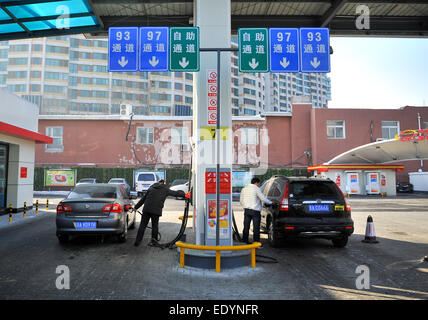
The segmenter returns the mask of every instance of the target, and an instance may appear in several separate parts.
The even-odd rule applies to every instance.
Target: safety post
[[[36,202],[36,206],[35,213],[38,214],[38,208],[39,204],[37,199]]]
[[[26,213],[27,209],[26,202],[24,202],[24,207],[23,216],[26,217]]]
[[[46,204],[46,210],[48,210],[49,199],[47,197]]]
[[[9,222],[12,222],[12,207],[13,209],[12,204],[10,204],[9,209]]]

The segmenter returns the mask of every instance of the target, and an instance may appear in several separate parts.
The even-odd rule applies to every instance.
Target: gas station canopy
[[[43,1],[37,0],[9,0],[0,2],[0,40],[7,40],[50,36],[81,33],[95,31],[101,28],[100,23],[90,5],[90,1],[84,0],[69,0],[57,1],[47,0]]]
[[[339,0],[330,1],[326,0],[316,1],[302,0],[298,1],[282,0],[231,0],[231,24],[232,32],[236,33],[238,28],[307,27],[329,27],[331,35],[342,36],[385,36],[428,37],[428,0],[423,1],[377,0],[379,1]],[[50,36],[77,33],[84,33],[87,37],[96,36],[106,36],[109,27],[120,26],[193,26],[195,0],[46,0],[8,0],[0,2],[0,40]],[[357,29],[356,20],[363,12],[357,9],[360,4],[368,7],[370,16],[370,29]],[[58,29],[58,20],[69,24],[69,28]]]
[[[327,165],[335,165],[356,164],[367,165],[386,164],[414,160],[424,160],[428,159],[428,140],[412,141],[403,141],[392,139],[372,143],[357,147],[339,155],[324,164]]]

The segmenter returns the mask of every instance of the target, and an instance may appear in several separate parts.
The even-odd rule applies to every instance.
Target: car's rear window
[[[184,184],[188,181],[184,180],[174,180],[171,185],[172,186]]]
[[[89,179],[82,179],[78,182],[92,182],[95,180],[93,179],[87,178]]]
[[[117,198],[116,187],[112,186],[89,186],[81,185],[83,186],[78,186],[73,189],[67,197],[67,199],[76,199],[97,198],[111,198],[115,199]]]
[[[154,174],[139,174],[138,179],[138,181],[152,181],[156,180],[154,178]]]
[[[112,179],[108,182],[111,183],[124,183],[124,179]]]
[[[325,198],[332,199],[341,199],[341,195],[337,187],[333,182],[323,181],[301,181],[297,182],[292,182],[290,185],[290,198],[292,194],[294,199],[321,199]]]

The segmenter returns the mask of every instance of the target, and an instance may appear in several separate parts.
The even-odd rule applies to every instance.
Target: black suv
[[[344,195],[335,183],[329,179],[313,178],[294,178],[282,176],[275,176],[265,182],[261,189],[264,195],[274,202],[273,206],[263,207],[261,215],[261,229],[268,233],[269,244],[274,247],[279,246],[281,240],[289,236],[300,237],[311,237],[331,239],[335,247],[342,247],[346,246],[349,237],[354,231],[354,223],[351,217],[351,213],[350,206],[345,199]]]

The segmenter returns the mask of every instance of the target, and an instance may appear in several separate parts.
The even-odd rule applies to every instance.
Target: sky
[[[330,41],[333,51],[331,58],[331,71],[329,75],[331,79],[332,100],[328,104],[329,108],[390,108],[394,109],[408,105],[413,106],[428,106],[428,39],[418,38],[389,38],[331,37]]]

